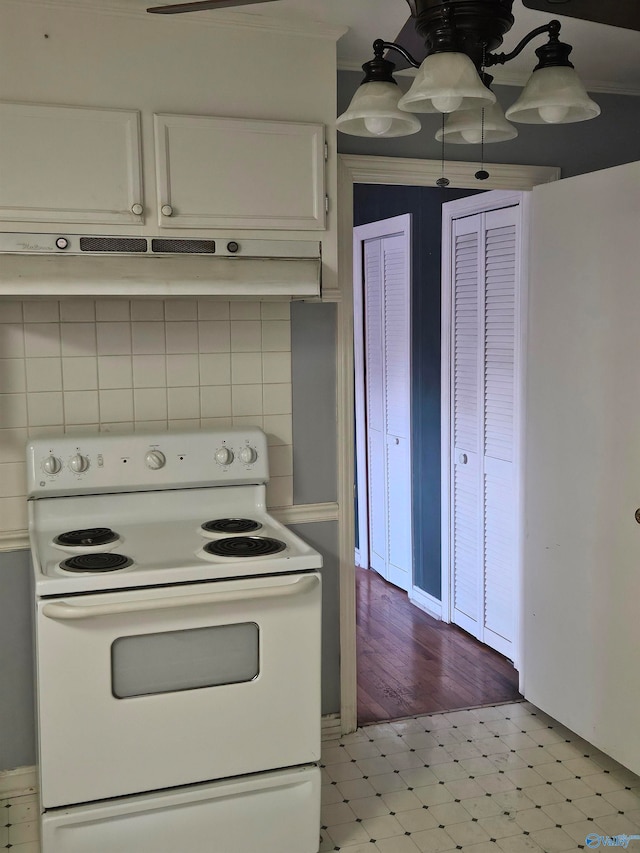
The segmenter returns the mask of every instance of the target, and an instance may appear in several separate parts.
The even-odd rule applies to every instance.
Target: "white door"
[[[359,262],[356,266],[356,281],[361,282],[361,301],[355,310],[362,316],[364,347],[364,389],[362,411],[366,433],[366,484],[360,479],[359,495],[368,494],[368,521],[365,534],[368,541],[368,564],[387,580],[406,591],[412,584],[411,516],[410,388],[410,214],[354,228],[354,239]]]
[[[640,527],[634,514],[640,506],[640,396],[638,389],[640,302],[638,275],[640,268],[640,163],[634,163],[537,187],[533,190],[532,237],[527,358],[527,399],[523,571],[523,691],[529,700],[635,772],[640,774],[640,667],[637,660],[640,647]]]
[[[518,483],[519,305],[521,250],[519,197],[498,193],[491,193],[445,205],[443,240],[444,247],[443,304],[448,333],[444,335],[445,382],[446,467],[443,479],[446,497],[444,517],[447,523],[443,552],[450,595],[450,620],[488,645],[514,660],[516,598],[519,559],[518,555],[517,516]]]

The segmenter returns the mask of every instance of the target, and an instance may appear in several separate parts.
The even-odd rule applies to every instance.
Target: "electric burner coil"
[[[133,560],[123,555],[109,552],[107,553],[94,553],[77,555],[67,559],[60,563],[60,567],[63,571],[79,573],[98,573],[122,570],[123,569],[133,565]]]
[[[224,518],[222,519],[216,519],[205,522],[200,526],[204,531],[211,532],[233,534],[249,533],[258,530],[263,526],[260,523],[252,519],[240,518]]]
[[[226,539],[218,540],[204,544],[204,551],[215,556],[240,558],[257,557],[271,555],[285,550],[286,544],[282,541],[267,537],[251,536],[236,536]]]
[[[91,528],[68,531],[59,535],[54,539],[54,543],[58,545],[73,547],[88,547],[104,545],[118,540],[119,535],[110,528],[102,527]]]

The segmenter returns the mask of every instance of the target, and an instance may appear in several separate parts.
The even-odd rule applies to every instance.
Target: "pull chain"
[[[475,178],[478,180],[487,180],[490,176],[489,172],[484,169],[484,139],[485,117],[485,108],[483,107],[481,111],[481,168],[475,174]],[[483,47],[482,68],[482,72],[481,76],[484,83],[486,56],[486,43]]]
[[[450,185],[449,179],[445,177],[445,139],[444,135],[445,121],[445,114],[442,112],[442,130],[441,153],[441,177],[436,181],[436,185],[443,189]]]

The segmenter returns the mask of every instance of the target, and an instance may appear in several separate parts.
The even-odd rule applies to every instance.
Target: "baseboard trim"
[[[0,771],[0,798],[7,799],[30,794],[34,794],[37,790],[37,770],[36,766],[25,766],[9,770]]]
[[[435,619],[442,620],[442,602],[419,588],[413,586],[409,593],[409,601]]]
[[[340,738],[342,734],[342,726],[340,714],[334,713],[322,717],[321,726],[321,735],[322,741],[334,740]]]

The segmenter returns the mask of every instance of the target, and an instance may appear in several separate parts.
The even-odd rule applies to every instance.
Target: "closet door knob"
[[[458,458],[459,463],[462,464],[467,464],[468,460],[467,454],[463,453],[461,453]]]

